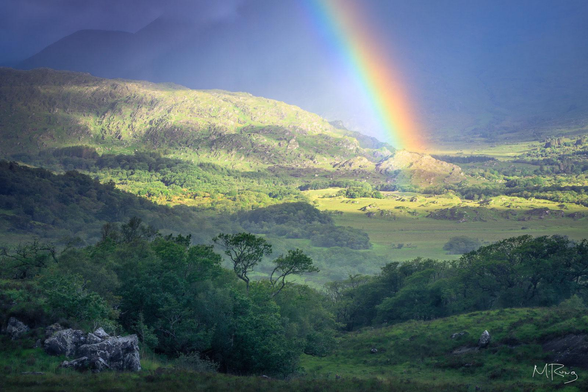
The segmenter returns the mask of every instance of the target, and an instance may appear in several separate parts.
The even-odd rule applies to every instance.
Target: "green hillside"
[[[345,135],[318,116],[304,111],[297,107],[247,94],[213,90],[197,91],[178,86],[135,81],[100,79],[87,74],[48,70],[20,71],[4,68],[0,72],[1,87],[0,94],[0,130],[4,140],[1,153],[32,152],[51,148],[79,145],[98,146],[99,152],[114,151],[131,151],[149,148],[223,161],[246,159],[248,164],[290,164],[304,166],[313,166],[351,157],[357,154],[371,155],[370,151],[360,148],[358,140]]]
[[[189,90],[180,86],[102,79],[85,74],[47,70],[22,71],[0,68],[0,82],[0,323],[4,326],[12,316],[31,326],[19,342],[0,334],[0,384],[12,390],[191,390],[257,390],[546,391],[558,388],[572,392],[586,389],[585,362],[569,362],[581,378],[571,385],[532,377],[533,366],[556,360],[550,348],[568,349],[564,341],[582,342],[588,332],[587,302],[588,140],[582,132],[538,141],[438,151],[434,157],[420,152],[400,151],[293,106],[243,93]],[[88,330],[100,324],[112,334],[138,334],[144,373],[79,375],[58,367],[61,358],[50,357],[32,346],[51,323]],[[492,333],[492,343],[485,349],[474,348],[484,329]]]
[[[584,369],[567,365],[566,371],[576,370],[578,380],[565,385],[567,381],[574,380],[574,376],[555,376],[553,380],[542,375],[532,374],[535,364],[540,369],[553,358],[553,354],[543,348],[565,336],[585,334],[588,330],[588,319],[583,314],[574,314],[575,309],[562,306],[551,308],[513,309],[471,313],[430,321],[412,321],[390,327],[364,330],[342,336],[336,349],[331,355],[321,358],[306,356],[301,361],[307,375],[312,378],[370,379],[393,380],[395,384],[413,385],[415,389],[443,390],[451,388],[461,391],[479,390],[488,391],[512,390],[539,391],[563,390],[568,391],[581,391],[588,387]],[[487,349],[476,349],[479,337],[486,329],[491,333],[492,342]]]
[[[138,150],[156,150],[168,156],[190,161],[207,161],[233,168],[257,169],[271,166],[286,167],[299,171],[309,168],[332,173],[334,165],[359,156],[373,163],[380,163],[392,155],[392,148],[374,140],[332,125],[318,116],[281,102],[255,97],[250,94],[211,90],[204,91],[192,90],[179,86],[136,81],[100,79],[87,74],[41,69],[30,71],[18,71],[3,67],[0,71],[0,132],[4,142],[0,149],[0,156],[7,157],[17,154],[32,154],[53,149],[79,145],[95,147],[98,153],[131,153]],[[394,177],[390,172],[385,176],[368,169],[372,177],[384,183]]]

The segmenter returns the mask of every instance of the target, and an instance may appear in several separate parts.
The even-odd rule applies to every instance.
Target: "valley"
[[[0,303],[4,316],[19,317],[32,327],[24,341],[34,343],[52,322],[83,329],[100,324],[113,333],[133,333],[139,336],[144,374],[121,377],[109,373],[90,376],[110,388],[189,388],[194,378],[210,389],[240,383],[243,390],[301,390],[308,379],[320,390],[356,390],[367,385],[374,390],[473,390],[480,382],[484,390],[502,390],[514,384],[522,390],[546,390],[543,382],[527,378],[530,364],[544,359],[543,344],[566,334],[585,334],[586,266],[588,227],[588,130],[584,123],[559,124],[542,133],[522,129],[506,138],[452,139],[419,152],[400,150],[285,103],[238,93],[215,90],[191,90],[177,85],[97,78],[87,74],[39,69],[25,72],[0,67]],[[40,348],[24,350],[3,334],[2,381],[15,388],[92,390],[87,378],[58,367],[60,359],[45,355]],[[240,269],[230,245],[220,246],[219,237],[236,240],[245,232],[254,243],[268,245],[249,269]],[[485,328],[496,337],[489,350],[456,356],[451,352],[464,345],[473,347]],[[282,295],[274,274],[291,262],[306,266],[283,279]],[[464,341],[453,341],[448,336],[465,329]],[[44,371],[39,384],[25,372]],[[250,376],[269,373],[271,381]],[[244,378],[208,372],[212,369]]]

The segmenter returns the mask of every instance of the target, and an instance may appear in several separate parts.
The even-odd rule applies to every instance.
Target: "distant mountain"
[[[410,155],[410,165],[397,166],[398,159],[385,163],[394,157],[393,148],[375,140],[347,130],[335,127],[319,116],[288,104],[243,93],[234,93],[217,90],[191,90],[181,86],[137,81],[101,79],[88,74],[48,70],[21,71],[0,67],[0,132],[3,142],[0,148],[0,157],[13,158],[23,154],[36,154],[69,146],[82,145],[96,148],[101,153],[130,154],[134,151],[154,150],[186,160],[208,161],[236,168],[254,168],[263,170],[269,166],[291,171],[312,170],[323,173],[326,178],[370,178],[377,183],[391,183],[400,172],[406,173],[402,178],[417,179],[416,184],[423,185],[442,183],[460,173],[459,167],[419,154]],[[420,175],[407,174],[415,170],[422,171],[424,167],[431,173],[423,183]],[[360,159],[370,165],[347,165],[342,163]],[[434,170],[435,165],[443,169]]]
[[[135,35],[126,32],[91,30],[82,30],[64,38],[47,47],[40,52],[19,64],[18,68],[29,69],[44,67],[55,69],[87,72],[97,75],[116,75],[124,71],[132,57],[135,40]]]

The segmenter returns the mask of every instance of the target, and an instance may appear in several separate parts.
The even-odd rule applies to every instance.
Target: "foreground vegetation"
[[[322,357],[303,355],[298,373],[285,380],[273,379],[257,376],[235,376],[190,368],[180,361],[171,361],[146,352],[142,360],[143,371],[137,374],[123,373],[80,374],[70,370],[57,368],[62,359],[48,356],[40,349],[21,349],[21,345],[3,341],[0,379],[6,390],[31,390],[35,391],[82,390],[96,391],[113,390],[173,390],[300,391],[471,391],[544,391],[561,390],[569,392],[585,390],[588,385],[584,370],[572,367],[580,377],[576,381],[565,386],[561,377],[551,380],[544,377],[532,376],[534,366],[543,364],[550,359],[541,347],[545,341],[570,333],[584,333],[588,331],[588,321],[572,301],[554,308],[510,309],[466,314],[425,322],[412,321],[389,327],[365,330],[342,336],[332,354]],[[491,331],[494,341],[488,349],[453,355],[453,350],[476,344],[478,335],[484,328]],[[464,333],[455,339],[450,338],[455,332]],[[28,372],[41,372],[44,374],[23,374]],[[29,339],[24,344],[34,343]]]
[[[292,250],[272,260],[270,279],[253,279],[252,271],[274,250],[268,241],[249,233],[221,234],[214,240],[233,266],[232,271],[221,268],[221,256],[209,245],[192,245],[190,236],[161,235],[135,218],[123,225],[105,224],[99,244],[82,248],[70,247],[60,252],[49,245],[34,243],[14,249],[4,249],[0,260],[2,321],[13,315],[34,328],[22,343],[2,336],[2,349],[8,361],[3,373],[8,385],[50,385],[54,382],[72,383],[72,388],[82,388],[85,381],[56,368],[57,361],[35,351],[22,351],[44,334],[44,327],[54,322],[89,329],[99,324],[113,334],[137,333],[145,354],[146,368],[155,372],[148,375],[102,375],[106,381],[122,377],[122,383],[162,383],[184,388],[183,379],[204,378],[213,387],[231,384],[231,378],[205,376],[184,371],[221,372],[236,375],[266,375],[289,382],[253,378],[241,387],[270,388],[297,388],[313,379],[311,391],[333,382],[344,390],[366,384],[375,390],[425,390],[429,388],[464,388],[481,385],[489,391],[513,387],[539,391],[546,381],[528,377],[532,363],[549,360],[541,345],[552,338],[588,332],[585,302],[588,292],[585,285],[588,261],[587,241],[575,243],[563,237],[514,237],[466,254],[456,262],[417,259],[409,262],[387,264],[377,276],[352,276],[347,280],[329,284],[325,293],[290,281],[292,275],[318,272],[311,259],[300,250]],[[482,330],[490,330],[494,341],[487,350],[472,350]],[[32,382],[24,372],[47,371]],[[398,379],[407,384],[399,387],[390,381]],[[587,382],[581,379],[572,389]]]

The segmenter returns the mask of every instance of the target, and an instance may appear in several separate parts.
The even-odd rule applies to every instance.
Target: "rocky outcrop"
[[[94,331],[94,335],[101,339],[106,339],[110,337],[111,336],[107,334],[102,327],[101,327]]]
[[[563,364],[567,366],[576,366],[584,369],[588,369],[588,335],[584,334],[570,334],[565,336],[553,339],[547,342],[543,345],[543,350],[550,352],[549,357],[550,361]]]
[[[58,356],[75,357],[78,347],[87,343],[87,335],[81,330],[66,329],[55,332],[52,336],[45,340],[44,345],[45,351],[50,355]]]
[[[392,176],[396,176],[400,173],[398,180],[409,181],[412,185],[423,186],[439,185],[457,183],[465,179],[464,174],[459,166],[436,159],[427,154],[417,153],[402,150],[397,152],[391,157],[377,164],[375,169],[380,173]]]
[[[46,327],[45,332],[45,337],[46,339],[51,337],[52,335],[58,331],[64,330],[63,329],[63,327],[58,323],[56,323]]]
[[[20,321],[14,317],[10,317],[5,331],[11,338],[13,340],[19,339],[19,338],[30,330],[30,328]]]
[[[125,337],[111,337],[101,327],[92,333],[85,334],[83,331],[70,329],[59,330],[45,340],[44,347],[47,353],[51,355],[63,355],[75,360],[65,361],[60,366],[79,370],[87,370],[98,372],[108,369],[122,371],[137,371],[141,370],[138,340],[136,334]]]
[[[491,336],[487,330],[485,330],[481,335],[479,340],[478,343],[478,347],[480,348],[484,348],[488,347],[491,341]]]

